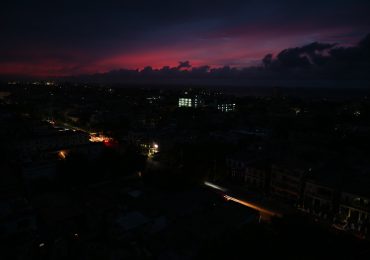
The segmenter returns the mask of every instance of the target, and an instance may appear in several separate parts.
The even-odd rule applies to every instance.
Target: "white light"
[[[206,181],[205,180],[204,184],[209,187],[219,190],[224,191],[222,192],[226,192],[228,190],[224,188],[219,186]]]
[[[189,98],[179,98],[179,102],[178,103],[179,107],[191,107],[192,100]]]

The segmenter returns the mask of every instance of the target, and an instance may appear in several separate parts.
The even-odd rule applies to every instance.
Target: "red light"
[[[103,143],[106,147],[113,148],[118,146],[118,142],[112,139],[105,139],[103,142]]]

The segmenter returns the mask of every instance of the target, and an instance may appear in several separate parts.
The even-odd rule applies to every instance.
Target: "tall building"
[[[178,103],[178,107],[188,107],[195,108],[200,107],[203,103],[202,99],[197,95],[193,95],[195,96],[180,97]]]
[[[220,103],[218,104],[217,105],[217,109],[222,112],[230,112],[235,111],[236,107],[236,104],[234,103]]]

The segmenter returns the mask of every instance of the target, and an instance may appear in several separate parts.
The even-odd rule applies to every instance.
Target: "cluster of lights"
[[[157,153],[159,152],[159,145],[155,143],[151,144],[153,145],[150,145],[148,153],[148,157],[152,157],[153,156]]]
[[[53,86],[56,84],[54,82],[48,81],[46,83],[47,86]]]
[[[156,100],[160,100],[160,96],[153,96],[155,97],[150,97],[146,98],[149,102],[151,104],[155,102]]]
[[[52,119],[47,119],[46,122],[52,125],[55,125],[57,123]]]
[[[192,107],[192,99],[190,98],[179,98],[178,106],[181,107]]]
[[[217,107],[217,109],[223,112],[228,112],[235,111],[236,104],[219,104]]]
[[[193,107],[195,108],[199,106],[200,102],[199,98],[196,96],[193,98],[179,98],[178,106],[181,107]]]
[[[56,85],[56,83],[52,81],[40,82],[42,81],[34,81],[36,82],[31,82],[32,85],[42,85],[44,84],[48,86],[52,86]],[[16,81],[15,81],[10,81],[6,83],[9,85],[15,85],[20,83]]]
[[[7,83],[9,84],[7,85],[15,85],[19,83],[15,81],[11,81]]]
[[[198,107],[199,103],[198,105],[198,98],[194,98],[194,107]]]
[[[112,139],[112,138],[105,136],[101,134],[98,135],[94,133],[90,134],[90,136],[89,141],[92,142],[102,142],[106,143],[111,141]]]

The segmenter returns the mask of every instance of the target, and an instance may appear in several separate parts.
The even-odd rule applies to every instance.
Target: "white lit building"
[[[178,103],[178,107],[189,107],[196,108],[202,105],[202,100],[196,95],[197,96],[189,97],[180,97]]]
[[[232,103],[221,103],[217,104],[217,109],[221,111],[222,112],[230,112],[235,111],[236,107],[236,104]]]

